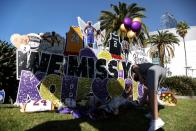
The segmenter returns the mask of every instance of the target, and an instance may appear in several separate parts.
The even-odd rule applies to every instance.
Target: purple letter
[[[44,76],[44,73],[36,73],[35,75],[30,71],[22,70],[21,75],[18,91],[16,102],[17,103],[26,103],[29,99],[34,100],[40,100],[41,98],[41,96],[40,95],[37,87]]]

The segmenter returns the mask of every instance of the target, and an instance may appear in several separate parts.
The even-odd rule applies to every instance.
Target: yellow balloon
[[[119,78],[116,80],[120,83],[121,87],[121,88],[125,89],[125,80],[123,78]]]
[[[99,52],[97,56],[99,60],[100,59],[103,58],[104,60],[105,58],[107,62],[108,61],[112,59],[112,57],[110,53],[106,50],[103,50]]]
[[[135,19],[134,17],[132,21],[134,21],[132,22],[137,21],[141,23],[142,22],[141,18],[137,17],[135,17]]]
[[[131,30],[127,33],[127,37],[130,38],[132,38],[136,36],[136,33]]]
[[[107,89],[111,97],[115,97],[120,96],[125,88],[125,82],[123,78],[118,78],[117,80],[115,79],[110,79],[107,84]]]
[[[120,29],[122,32],[127,32],[127,30],[124,25],[125,24],[121,24]]]

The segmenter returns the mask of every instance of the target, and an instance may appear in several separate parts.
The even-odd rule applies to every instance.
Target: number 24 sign
[[[76,43],[78,44],[79,42],[79,37],[77,33],[75,32],[74,32],[71,37],[71,42]]]
[[[34,101],[33,105],[36,106],[40,106],[38,105],[43,104],[43,106],[47,106],[47,101],[45,100],[40,100],[42,101],[38,100],[36,101]]]

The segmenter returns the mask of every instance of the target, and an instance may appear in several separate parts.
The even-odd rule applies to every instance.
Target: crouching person
[[[144,63],[140,64],[136,64],[132,66],[131,71],[132,78],[136,81],[139,81],[145,86],[144,91],[143,97],[141,101],[141,105],[146,102],[147,97],[149,98],[150,108],[152,119],[150,124],[149,131],[153,131],[158,129],[162,127],[165,123],[163,121],[158,115],[158,109],[157,94],[157,90],[161,81],[165,78],[166,74],[166,70],[162,67],[158,65],[155,65],[151,63]]]

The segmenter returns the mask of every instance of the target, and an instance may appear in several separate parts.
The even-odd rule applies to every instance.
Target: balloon
[[[104,50],[100,51],[97,55],[98,59],[102,59],[100,58],[106,59],[107,62],[111,60],[112,58],[111,54],[106,50]]]
[[[140,17],[136,17],[134,18],[133,18],[132,22],[137,21],[141,23],[142,21]]]
[[[130,38],[132,38],[136,36],[136,33],[131,30],[127,33],[127,37]]]
[[[141,28],[141,23],[137,21],[134,21],[131,26],[131,28],[134,32],[138,32]]]
[[[123,22],[125,26],[125,27],[130,28],[132,24],[132,20],[130,18],[126,17],[126,19],[125,17]]]
[[[121,95],[125,87],[123,86],[125,86],[125,82],[123,78],[118,78],[117,80],[115,79],[110,79],[107,84],[107,91],[108,91],[110,96],[112,97],[116,97]]]
[[[121,24],[120,29],[122,32],[127,32],[127,30],[124,24]]]
[[[13,34],[10,39],[11,43],[17,48],[19,49],[21,45],[28,45],[29,39],[27,35]]]

